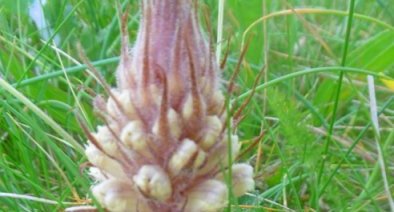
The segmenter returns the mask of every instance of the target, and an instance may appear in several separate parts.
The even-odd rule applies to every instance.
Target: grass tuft
[[[393,96],[394,50],[394,8],[390,0],[364,1],[349,0],[347,5],[343,0],[322,1],[302,0],[268,1],[252,0],[247,1],[229,0],[211,1],[203,0],[201,8],[209,8],[209,20],[212,30],[208,33],[213,43],[212,49],[220,61],[227,58],[223,71],[224,87],[229,84],[235,71],[239,72],[233,84],[227,111],[243,110],[237,129],[243,145],[241,161],[247,161],[255,167],[256,190],[238,199],[231,196],[228,210],[239,211],[393,211],[394,177],[394,164],[391,157],[394,153],[394,100]],[[109,0],[97,1],[69,0],[41,1],[45,27],[41,27],[30,17],[29,9],[34,1],[14,0],[0,0],[0,124],[0,211],[60,211],[71,205],[92,204],[89,189],[92,182],[83,169],[85,158],[82,153],[86,138],[78,123],[75,110],[92,126],[96,126],[99,121],[91,107],[93,97],[104,92],[104,88],[89,73],[86,66],[78,58],[77,42],[81,44],[86,56],[109,84],[114,84],[116,66],[120,52],[120,34],[116,4]],[[140,15],[138,1],[120,0],[122,9],[130,5],[129,26],[130,42],[135,40]],[[250,45],[241,63],[236,64],[246,45]],[[375,80],[372,87],[366,76]],[[371,101],[370,92],[376,98],[375,104]]]

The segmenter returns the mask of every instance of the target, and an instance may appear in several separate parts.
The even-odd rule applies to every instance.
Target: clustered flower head
[[[87,158],[93,166],[89,171],[96,181],[91,191],[102,207],[110,211],[199,211],[221,211],[227,203],[229,189],[226,183],[226,176],[231,168],[233,195],[240,196],[254,188],[253,173],[252,167],[246,164],[230,164],[228,147],[231,143],[231,158],[236,158],[240,148],[237,135],[229,135],[226,125],[225,99],[219,85],[218,66],[207,42],[202,35],[197,16],[197,0],[141,0],[142,8],[142,19],[136,42],[130,51],[126,44],[128,39],[124,29],[121,60],[117,72],[117,87],[111,90],[107,101],[97,98],[96,107],[104,116],[105,124],[97,127],[97,132],[91,133],[86,150]]]

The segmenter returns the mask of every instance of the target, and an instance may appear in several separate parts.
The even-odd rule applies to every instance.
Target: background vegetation
[[[257,82],[257,91],[244,111],[245,117],[239,126],[239,134],[242,139],[244,152],[239,160],[247,161],[255,166],[257,190],[232,203],[232,209],[248,211],[389,211],[391,198],[394,192],[394,83],[388,79],[394,76],[394,5],[392,0],[321,0],[227,0],[221,13],[219,1],[203,1],[200,6],[202,16],[209,20],[204,29],[212,28],[212,39],[223,33],[222,39],[213,46],[222,50],[221,57],[228,53],[226,65],[223,71],[224,79],[229,79],[234,70],[242,48],[249,46],[236,82],[236,89],[230,96],[235,106],[240,106],[247,98],[262,68],[265,67],[261,80]],[[88,203],[90,180],[83,168],[86,160],[79,150],[86,139],[79,126],[76,114],[85,119],[91,128],[100,122],[91,107],[92,99],[103,90],[81,62],[76,45],[79,41],[87,56],[110,84],[114,84],[114,74],[120,50],[119,24],[116,7],[113,0],[67,0],[49,1],[42,7],[45,17],[44,22],[34,21],[32,10],[33,0],[0,0],[0,148],[0,211],[57,211],[73,204]],[[130,41],[135,39],[139,15],[138,1],[121,0],[123,6],[130,5],[129,23]],[[374,76],[377,102],[375,106],[369,95],[367,74]],[[377,120],[371,118],[370,106],[380,114]],[[224,16],[223,24],[217,21],[219,13]]]

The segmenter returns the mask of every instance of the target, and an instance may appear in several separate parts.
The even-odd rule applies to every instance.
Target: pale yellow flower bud
[[[214,145],[218,138],[221,132],[223,126],[221,120],[216,116],[209,116],[206,118],[205,129],[207,129],[203,132],[204,134],[200,142],[200,146],[205,150],[207,150],[213,146],[211,145]]]
[[[182,133],[182,129],[179,115],[178,114],[174,109],[170,109],[168,112],[168,119],[170,127],[171,134],[175,139],[179,139]]]
[[[126,115],[130,118],[135,118],[136,116],[136,111],[134,106],[132,102],[131,101],[131,93],[127,90],[117,91],[119,90],[112,89],[111,92],[113,97],[110,97],[107,102],[106,108],[109,115],[113,117],[117,117],[121,115]]]
[[[102,152],[93,145],[89,144],[85,149],[85,153],[89,161],[94,165],[102,170],[106,173],[114,177],[122,178],[126,178],[126,176],[120,164],[116,161],[112,159],[108,156]]]
[[[209,106],[208,110],[209,114],[219,114],[224,108],[225,98],[222,92],[219,90],[214,92],[211,98],[211,104]]]
[[[104,126],[98,126],[97,129],[97,133],[94,133],[92,134],[99,143],[106,153],[112,156],[116,155],[118,150],[118,147],[115,139],[108,127]]]
[[[92,191],[98,201],[102,203],[104,207],[109,209],[114,212],[135,212],[139,211],[139,207],[143,206],[143,202],[138,200],[138,196],[133,189],[133,185],[127,181],[123,181],[114,179],[109,179],[93,187]],[[140,205],[138,208],[138,204]]]
[[[192,117],[193,113],[193,98],[191,94],[188,94],[184,103],[182,110],[182,115],[185,120],[189,120]]]
[[[233,191],[236,196],[240,196],[245,194],[246,192],[251,191],[254,189],[253,169],[250,165],[246,164],[234,164],[232,167],[232,179]]]
[[[207,155],[204,151],[200,149],[197,154],[197,155],[193,164],[193,168],[196,170],[197,170],[203,167],[203,165],[205,165],[207,159]]]
[[[117,96],[117,98],[121,106],[124,113],[125,114],[130,118],[135,118],[136,116],[136,110],[131,100],[131,92],[128,90],[124,90],[119,93],[121,94]]]
[[[133,178],[134,182],[140,191],[145,195],[160,201],[164,201],[170,198],[172,193],[172,186],[170,180],[167,175],[161,167],[156,165],[143,165],[139,171]]]
[[[176,139],[178,139],[180,136],[182,132],[181,124],[179,115],[178,114],[174,109],[169,109],[167,115],[168,123],[170,132],[172,136]],[[159,119],[157,119],[152,129],[152,131],[155,135],[159,135]]]
[[[221,181],[215,180],[207,180],[193,188],[187,195],[187,203],[184,211],[193,212],[213,212],[220,211],[226,205],[227,199],[227,188],[225,184]]]
[[[235,196],[241,196],[245,194],[245,193],[254,189],[253,169],[250,165],[246,164],[242,163],[244,164],[236,164],[232,165],[231,169],[232,171],[232,190]],[[227,171],[224,173],[220,173],[217,177],[217,179],[222,180],[224,181],[225,179],[223,175],[226,174],[227,176],[228,172]]]
[[[119,112],[121,112],[115,100],[111,97],[109,97],[106,106],[107,113],[112,117],[116,117],[120,115],[121,113]],[[110,91],[113,93],[111,94],[116,97],[120,95],[118,91],[114,89]]]
[[[190,161],[198,151],[198,147],[195,143],[195,142],[189,139],[184,139],[178,148],[172,156],[169,162],[169,169],[172,176],[177,175],[186,165],[190,163]]]
[[[139,121],[131,121],[124,127],[120,135],[120,138],[123,143],[135,151],[147,157],[150,157],[151,155],[148,148],[148,139],[144,133],[142,125]]]

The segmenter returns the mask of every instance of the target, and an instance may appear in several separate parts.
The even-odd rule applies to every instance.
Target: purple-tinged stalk
[[[97,182],[92,189],[92,193],[103,207],[110,211],[219,211],[227,205],[228,189],[224,179],[230,168],[232,175],[232,190],[237,197],[254,188],[253,171],[252,167],[246,164],[234,164],[229,167],[228,144],[232,146],[231,158],[236,158],[240,147],[237,135],[228,136],[228,132],[224,110],[224,97],[219,88],[218,66],[208,43],[201,33],[197,15],[197,0],[142,0],[142,15],[141,24],[137,39],[130,53],[127,44],[128,37],[124,26],[121,61],[117,71],[117,88],[112,89],[108,101],[97,98],[96,107],[105,117],[105,125],[97,127],[97,132],[90,134],[86,152],[88,159],[94,166],[89,171]]]

